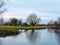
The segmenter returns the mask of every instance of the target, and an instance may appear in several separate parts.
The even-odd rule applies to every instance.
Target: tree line
[[[4,0],[0,0],[0,25],[15,25],[13,26],[22,25],[33,25],[33,26],[38,24],[39,20],[40,21],[36,14],[35,13],[31,14],[27,17],[27,21],[24,23],[22,23],[22,20],[18,20],[17,18],[13,18],[8,21],[9,22],[4,22],[4,20],[1,14],[5,12],[5,11],[8,9],[4,8],[5,2]]]
[[[34,26],[39,24],[40,20],[40,17],[39,19],[35,13],[30,14],[27,18],[26,21],[27,22],[21,22],[23,21],[16,18],[12,18],[7,22],[3,23],[3,25],[10,25],[15,26],[20,25],[21,27],[21,25],[25,26],[23,25],[27,26],[30,25]]]
[[[59,27],[60,25],[60,17],[58,17],[57,20],[53,21],[52,20],[47,24],[50,26],[54,26]]]

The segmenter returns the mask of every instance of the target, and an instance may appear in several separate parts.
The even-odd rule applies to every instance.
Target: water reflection
[[[19,33],[19,35],[15,37],[13,36],[13,38],[10,38],[8,37],[8,39],[7,38],[5,38],[3,40],[0,38],[0,45],[8,45],[11,44],[11,45],[14,45],[15,44],[15,45],[60,45],[60,30],[57,29],[43,29],[43,30],[19,30],[21,33]],[[7,41],[7,40],[9,40]],[[8,42],[8,44],[7,43]],[[4,43],[3,43],[4,42]]]
[[[60,45],[60,29],[55,29],[57,30],[54,30],[56,38],[57,38],[58,44],[59,45]]]
[[[0,30],[0,37],[4,37],[11,36],[15,36],[19,34],[21,32],[19,31],[14,31],[4,30]]]
[[[0,30],[0,45],[5,45],[3,44],[4,40],[5,39],[11,37],[14,39],[18,37],[17,36],[22,32],[20,31],[16,32],[12,32],[3,30]],[[8,39],[7,41],[9,41]]]
[[[2,41],[3,41],[0,37],[0,45],[2,45]]]
[[[26,33],[26,34],[29,41],[30,42],[32,42],[29,44],[34,45],[35,44],[36,45],[36,41],[38,36],[38,33],[36,31],[32,30],[29,30],[31,31]]]
[[[56,33],[55,34],[55,39],[57,39],[58,45],[60,45],[60,29],[50,29],[47,31],[52,32]]]

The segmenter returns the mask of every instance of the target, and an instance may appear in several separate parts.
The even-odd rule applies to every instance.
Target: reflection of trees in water
[[[51,33],[55,31],[51,29],[48,29],[48,33],[49,32]]]
[[[55,33],[55,39],[57,39],[59,45],[60,45],[60,29],[49,29],[51,30],[47,30],[51,33],[51,32]]]
[[[33,29],[31,32],[27,33],[27,37],[32,44],[35,44],[36,38],[37,40],[37,34],[38,36],[37,31],[36,33]]]
[[[2,45],[2,39],[0,37],[0,45]]]
[[[21,32],[17,30],[18,31],[14,31],[4,30],[0,30],[0,37],[4,37],[11,36],[15,36],[19,34]]]
[[[56,37],[58,41],[58,44],[60,45],[60,30],[54,30]]]

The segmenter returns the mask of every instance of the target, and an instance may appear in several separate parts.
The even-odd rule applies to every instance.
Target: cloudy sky
[[[7,0],[6,5],[7,9],[7,10],[3,15],[4,18],[7,19],[12,18],[10,17],[15,17],[21,19],[19,18],[26,19],[27,16],[32,13],[36,13],[39,18],[41,18],[41,22],[44,23],[46,23],[50,21],[51,20],[56,20],[58,16],[59,18],[60,14],[60,0]],[[5,0],[5,1],[6,1],[6,0]]]

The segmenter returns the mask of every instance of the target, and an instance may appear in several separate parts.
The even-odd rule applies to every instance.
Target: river
[[[60,45],[60,30],[47,29],[40,29],[42,30],[38,30],[32,31],[33,30],[25,31],[23,30],[17,35],[4,37],[0,37],[0,45]]]

